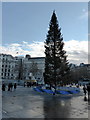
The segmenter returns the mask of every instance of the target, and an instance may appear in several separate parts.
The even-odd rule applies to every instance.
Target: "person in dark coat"
[[[90,82],[87,86],[88,96],[88,101],[90,101]]]
[[[5,87],[6,87],[4,83],[2,85],[2,91],[5,91]]]
[[[26,82],[24,82],[24,88],[26,86]]]
[[[86,85],[83,86],[83,91],[86,97],[87,89],[85,86]]]
[[[31,87],[31,82],[29,82],[29,87]]]
[[[14,90],[16,90],[17,85],[18,84],[14,83]]]
[[[10,91],[10,82],[8,85],[8,91]]]
[[[27,87],[29,87],[29,82],[27,82]]]

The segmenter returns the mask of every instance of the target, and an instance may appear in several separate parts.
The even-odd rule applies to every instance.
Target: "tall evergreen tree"
[[[55,12],[54,10],[50,21],[49,28],[47,36],[45,43],[45,68],[44,79],[45,83],[50,84],[54,84],[55,86],[62,81],[63,82],[64,82],[63,80],[66,74],[68,73],[69,69],[67,58],[66,51],[63,50],[64,45],[63,38],[61,32],[61,27],[59,30],[59,27],[57,19]]]

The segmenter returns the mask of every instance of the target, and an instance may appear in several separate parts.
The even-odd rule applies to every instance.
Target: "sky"
[[[88,2],[3,2],[2,5],[2,44],[0,44],[0,49],[1,53],[11,54],[11,55],[15,56],[20,55],[25,56],[26,54],[30,54],[32,58],[33,57],[41,57],[45,56],[44,51],[44,41],[45,41],[48,30],[49,24],[53,10],[55,10],[59,24],[59,26],[63,35],[63,41],[65,44],[64,49],[66,50],[68,57],[67,59],[72,63],[78,64],[84,62],[82,63],[87,63],[88,61]]]

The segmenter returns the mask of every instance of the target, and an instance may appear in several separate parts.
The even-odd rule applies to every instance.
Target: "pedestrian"
[[[8,91],[10,91],[10,82],[8,85]]]
[[[13,85],[14,84],[10,83],[10,91],[12,91],[13,87]]]
[[[88,101],[90,101],[90,82],[87,86],[88,96]]]
[[[87,89],[85,86],[86,85],[83,86],[83,91],[86,97]]]
[[[14,90],[16,90],[17,85],[18,84],[14,83]]]
[[[87,97],[85,95],[84,97],[84,101],[87,101]]]
[[[27,82],[27,87],[29,87],[29,82]]]
[[[29,87],[31,87],[31,82],[29,82]]]
[[[4,83],[2,85],[2,91],[5,91],[5,87],[6,87]]]
[[[52,86],[51,89],[53,91],[53,95],[55,95],[56,91],[56,87],[54,86]]]

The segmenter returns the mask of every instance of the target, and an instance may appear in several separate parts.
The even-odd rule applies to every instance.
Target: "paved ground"
[[[88,118],[88,102],[86,101],[84,101],[84,96],[82,92],[79,94],[72,96],[73,95],[66,96],[62,96],[58,95],[54,96],[49,94],[35,92],[32,88],[27,88],[21,87],[19,86],[16,91],[11,92],[7,91],[3,92],[2,95],[2,114],[3,118]]]

